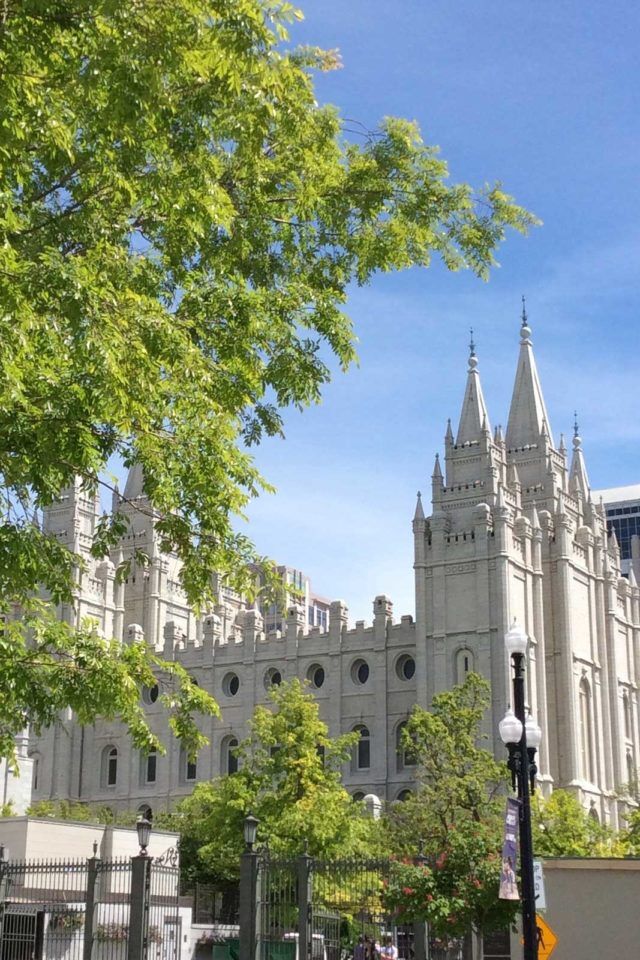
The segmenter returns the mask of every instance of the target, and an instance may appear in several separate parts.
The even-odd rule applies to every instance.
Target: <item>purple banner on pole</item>
[[[499,899],[518,900],[519,895],[515,870],[517,854],[517,832],[519,820],[519,801],[508,797],[506,806],[502,855],[502,862],[499,893]]]

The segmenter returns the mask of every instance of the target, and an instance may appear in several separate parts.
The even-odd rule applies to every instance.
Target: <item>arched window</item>
[[[397,766],[398,770],[417,765],[416,756],[414,751],[405,747],[403,740],[403,731],[406,729],[407,721],[403,721],[396,727],[396,744]]]
[[[355,748],[354,757],[354,766],[356,771],[365,770],[370,769],[370,746],[371,746],[369,729],[364,725],[360,724],[354,728],[354,732],[358,732],[360,736]]]
[[[635,765],[631,751],[628,751],[626,755],[627,776],[628,792],[631,794],[635,793],[636,773]]]
[[[398,795],[396,799],[400,802],[404,802],[408,800],[412,795],[412,791],[408,789],[403,789]]]
[[[461,648],[456,655],[455,667],[456,683],[461,685],[465,681],[469,673],[474,672],[474,654],[467,648]]]
[[[180,751],[180,761],[179,759],[180,777],[181,781],[185,783],[192,782],[197,779],[197,762],[195,758],[191,759],[182,745]]]
[[[118,751],[116,747],[112,745],[108,745],[102,750],[101,771],[101,787],[112,787],[116,785],[117,781],[118,755]]]
[[[360,791],[356,791],[352,796],[352,800],[355,802],[361,802],[365,799],[365,794]]]
[[[583,778],[589,782],[593,782],[594,777],[593,756],[591,701],[591,693],[588,681],[584,677],[580,682],[579,691],[580,725],[581,768]]]
[[[40,755],[36,752],[29,754],[32,761],[32,791],[37,791],[38,790],[40,774],[40,764],[41,760]]]
[[[151,807],[147,804],[142,804],[138,809],[138,817],[149,820],[151,823],[153,820],[153,812]]]
[[[141,785],[155,784],[157,773],[157,762],[158,756],[156,751],[152,751],[147,754],[142,753],[140,759],[140,779]]]
[[[221,775],[230,775],[235,774],[238,770],[238,758],[235,752],[238,746],[238,741],[236,737],[232,735],[224,738],[221,745],[221,754],[220,771]]]
[[[632,739],[631,708],[629,697],[626,690],[623,694],[623,703],[624,729],[625,737],[628,741]]]

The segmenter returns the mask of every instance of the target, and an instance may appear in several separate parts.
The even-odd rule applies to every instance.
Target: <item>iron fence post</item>
[[[5,850],[4,845],[0,845],[0,949],[2,944],[5,907],[8,894],[8,882],[5,857]]]
[[[239,937],[239,960],[255,960],[256,954],[256,948],[259,926],[258,920],[259,900],[259,855],[250,847],[241,856],[240,872],[239,923],[240,930]]]
[[[93,856],[87,860],[87,883],[85,905],[83,960],[91,960],[94,934],[94,922],[96,899],[96,890],[101,859],[96,856],[97,852],[97,844],[94,843],[94,847]]]
[[[299,960],[312,960],[312,900],[313,896],[312,883],[312,858],[305,852],[297,860],[298,888],[298,908],[299,922],[298,926],[299,934]]]
[[[152,864],[152,858],[145,854],[141,854],[131,858],[131,888],[130,899],[129,932],[127,951],[127,960],[146,960],[147,955],[150,890],[150,883]]]

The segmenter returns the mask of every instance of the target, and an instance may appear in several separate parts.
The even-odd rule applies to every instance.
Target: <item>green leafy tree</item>
[[[257,706],[251,723],[249,736],[236,749],[239,766],[237,772],[197,786],[191,796],[183,801],[170,823],[181,835],[181,856],[186,877],[191,880],[220,880],[237,878],[243,848],[243,820],[250,811],[259,818],[258,842],[267,843],[271,854],[277,857],[293,857],[307,851],[310,855],[326,859],[366,852],[372,827],[360,804],[355,804],[341,783],[342,766],[349,757],[358,735],[350,734],[331,739],[326,724],[320,719],[318,703],[295,678],[272,689],[269,694],[270,706]]]
[[[575,857],[617,857],[626,855],[629,838],[624,831],[619,834],[590,815],[575,795],[562,789],[557,789],[546,799],[537,794],[532,801],[532,824],[534,849],[537,856],[556,857],[568,856]]]
[[[463,935],[473,928],[479,940],[484,932],[507,927],[515,915],[517,904],[498,899],[505,804],[506,767],[482,746],[481,725],[490,700],[488,683],[476,674],[470,674],[462,685],[434,696],[431,711],[415,706],[403,734],[405,748],[414,752],[418,765],[418,789],[412,797],[391,807],[383,823],[384,842],[389,853],[401,855],[392,872],[387,901],[401,920],[427,920],[433,932],[444,941]],[[415,863],[416,854],[421,848],[427,858],[425,863]]]
[[[68,801],[42,800],[31,804],[27,811],[27,815],[36,818],[100,824],[111,824],[130,827],[134,826],[139,814],[133,811],[122,811],[114,812],[110,807],[91,805],[77,801]]]
[[[101,715],[122,717],[140,747],[154,743],[135,704],[134,689],[150,678],[142,648],[122,653],[84,627],[76,633],[58,625],[32,597],[40,585],[51,603],[72,602],[75,573],[81,561],[38,527],[38,512],[78,475],[94,490],[110,457],[141,466],[163,547],[181,556],[183,582],[190,601],[203,604],[215,593],[212,570],[243,585],[253,553],[248,540],[234,530],[234,519],[266,484],[257,471],[247,447],[282,430],[281,408],[316,402],[330,375],[328,356],[344,369],[354,360],[354,332],[344,309],[349,282],[366,283],[375,272],[427,265],[435,254],[451,269],[469,268],[484,278],[508,227],[524,232],[534,219],[497,186],[475,192],[466,184],[449,184],[446,164],[407,120],[386,119],[375,132],[361,131],[315,100],[313,72],[339,66],[336,53],[288,46],[287,24],[302,16],[284,0],[3,0],[0,13],[0,612],[25,609],[26,620],[0,640],[0,753],[11,753],[11,737],[28,719],[36,726],[48,723],[60,705],[71,706],[86,723]],[[199,740],[189,709],[215,709],[179,675],[175,728],[195,749]],[[102,522],[93,551],[102,557],[122,535],[128,521],[120,514]]]

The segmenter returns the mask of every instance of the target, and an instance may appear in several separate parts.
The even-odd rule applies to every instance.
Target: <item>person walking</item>
[[[384,937],[383,944],[379,951],[381,960],[398,960],[398,948],[394,945],[392,936],[388,934]]]

